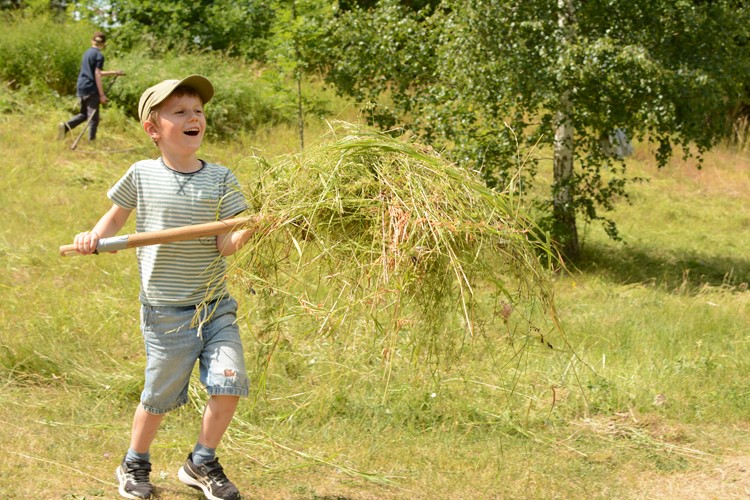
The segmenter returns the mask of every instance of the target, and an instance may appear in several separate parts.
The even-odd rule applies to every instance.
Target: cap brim
[[[214,95],[214,88],[211,82],[206,78],[200,75],[191,75],[179,81],[175,88],[182,86],[187,86],[196,90],[205,105]]]
[[[211,100],[214,94],[214,87],[208,79],[200,75],[194,74],[180,80],[166,80],[149,88],[143,93],[139,102],[139,116],[141,123],[145,123],[151,109],[155,108],[165,100],[173,93],[175,89],[181,86],[186,86],[196,91],[204,104]]]

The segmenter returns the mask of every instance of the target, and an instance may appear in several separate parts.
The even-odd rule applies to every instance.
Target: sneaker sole
[[[116,476],[118,480],[119,485],[118,492],[122,497],[135,500],[144,500],[144,497],[140,497],[133,495],[129,493],[124,490],[125,485],[125,481],[122,475],[122,471],[121,467],[117,467],[116,472]],[[146,498],[151,498],[150,496]]]
[[[178,471],[178,477],[181,482],[186,485],[197,490],[202,491],[205,497],[209,500],[221,500],[214,496],[208,491],[204,485],[197,480],[191,476],[185,471],[184,467],[180,467]]]

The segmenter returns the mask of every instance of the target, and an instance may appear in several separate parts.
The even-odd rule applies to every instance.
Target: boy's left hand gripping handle
[[[128,235],[120,236],[100,239],[97,245],[97,247],[94,253],[97,254],[103,252],[112,252],[127,249],[128,247]],[[82,255],[77,252],[74,244],[67,245],[64,245],[59,248],[59,252],[61,256]]]

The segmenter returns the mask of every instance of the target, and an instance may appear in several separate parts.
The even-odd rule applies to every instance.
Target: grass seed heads
[[[298,155],[285,156],[274,163],[259,159],[259,181],[247,195],[256,211],[275,223],[265,236],[249,242],[235,263],[248,280],[268,289],[272,295],[284,297],[285,310],[309,311],[313,302],[331,324],[355,312],[363,313],[391,332],[417,327],[446,328],[453,323],[446,318],[458,315],[464,332],[473,333],[479,301],[496,296],[497,306],[488,311],[503,320],[508,304],[527,301],[546,304],[550,301],[549,283],[538,255],[552,253],[545,243],[529,237],[531,225],[506,194],[488,189],[473,173],[445,161],[436,151],[413,142],[349,124],[341,124],[332,129],[329,140]]]

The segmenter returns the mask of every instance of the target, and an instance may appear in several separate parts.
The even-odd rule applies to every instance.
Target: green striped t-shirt
[[[126,173],[107,193],[111,201],[122,208],[136,211],[136,232],[154,231],[215,221],[232,217],[247,209],[247,204],[234,174],[226,167],[201,161],[203,165],[200,170],[187,174],[171,170],[160,158],[155,160],[143,160],[132,165]],[[219,298],[227,293],[224,278],[226,266],[225,259],[221,257],[216,246],[216,236],[198,239],[140,247],[137,251],[141,284],[140,302],[147,305],[197,305],[207,298]]]

